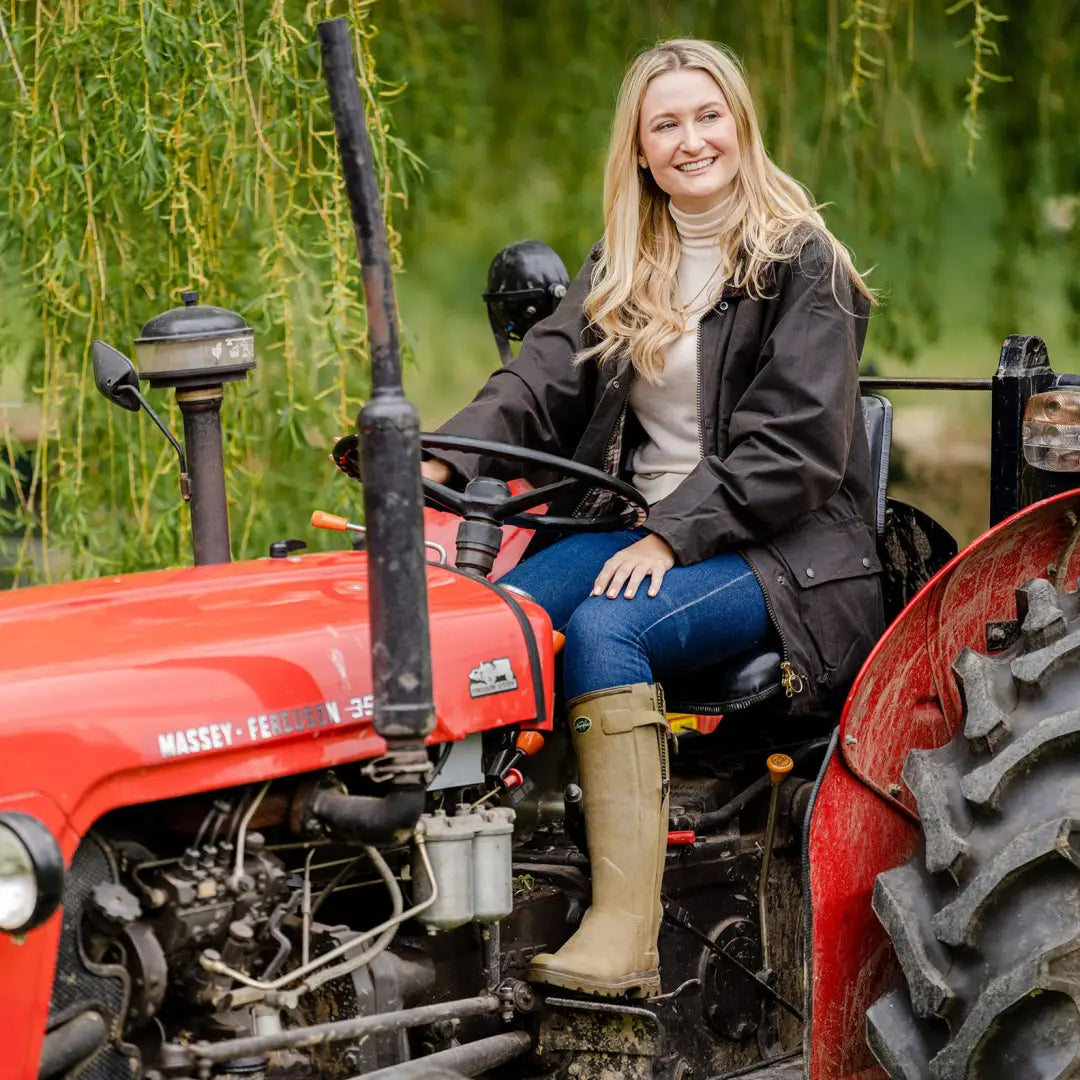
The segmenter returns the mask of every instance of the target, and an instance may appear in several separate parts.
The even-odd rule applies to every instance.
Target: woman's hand
[[[453,470],[444,462],[433,458],[421,461],[420,469],[423,477],[436,483],[445,485],[449,482]]]
[[[625,584],[624,597],[630,600],[634,597],[639,586],[646,576],[652,576],[648,592],[649,597],[657,595],[665,574],[675,563],[674,553],[668,543],[657,535],[651,534],[623,549],[607,560],[594,583],[592,595],[597,596],[606,593],[608,598],[616,598]]]

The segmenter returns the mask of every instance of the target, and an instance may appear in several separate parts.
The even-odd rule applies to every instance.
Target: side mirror
[[[99,340],[94,340],[92,347],[92,354],[94,377],[97,389],[107,400],[128,410],[138,412],[141,407],[138,375],[134,366],[129,359],[115,348]]]
[[[92,355],[95,384],[100,393],[109,401],[133,412],[144,410],[151,420],[165,436],[177,453],[180,470],[180,487],[182,499],[186,502],[190,501],[190,484],[184,450],[177,439],[158,416],[140,391],[138,373],[129,358],[111,346],[96,339],[92,346]]]

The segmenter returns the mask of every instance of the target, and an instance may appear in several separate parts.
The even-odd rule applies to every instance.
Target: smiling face
[[[648,85],[642,100],[638,121],[639,164],[647,166],[656,184],[667,194],[678,209],[690,213],[698,213],[713,208],[728,195],[739,169],[740,157],[735,120],[718,85],[709,73],[699,68],[684,68],[657,75]]]

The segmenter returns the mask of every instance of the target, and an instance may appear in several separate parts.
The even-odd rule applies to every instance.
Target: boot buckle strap
[[[606,735],[615,735],[628,733],[640,727],[655,726],[667,729],[667,723],[665,718],[654,710],[634,709],[605,710],[601,717],[602,729]]]

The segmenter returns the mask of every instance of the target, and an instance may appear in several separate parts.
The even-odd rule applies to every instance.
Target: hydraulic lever
[[[350,522],[343,516],[336,515],[320,510],[315,510],[311,516],[310,523],[313,527],[331,531],[350,532],[361,534],[366,534],[365,526]],[[447,553],[445,548],[437,542],[425,539],[424,546],[433,550],[439,555],[439,565],[447,565]]]

